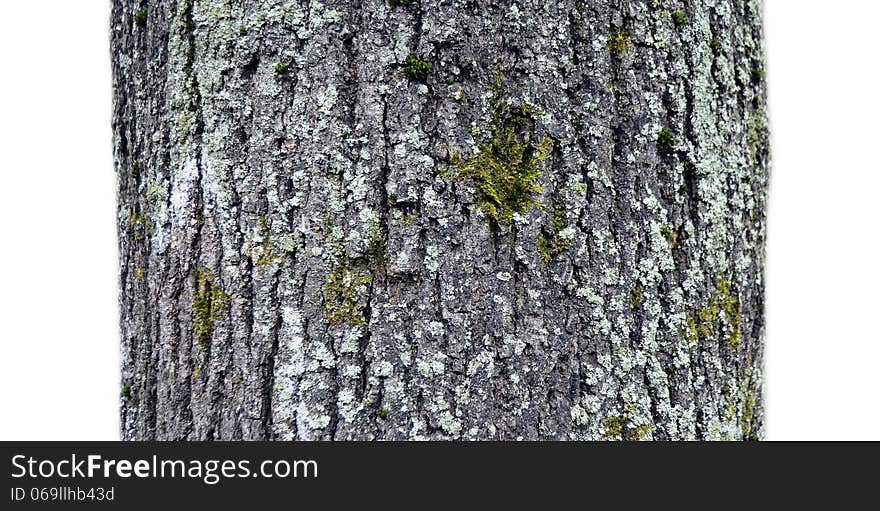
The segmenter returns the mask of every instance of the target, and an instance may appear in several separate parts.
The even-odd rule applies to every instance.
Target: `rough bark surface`
[[[121,422],[123,439],[654,439],[756,439],[762,436],[763,273],[768,155],[760,0],[623,1],[295,0],[113,0],[114,160],[118,177],[122,358]]]

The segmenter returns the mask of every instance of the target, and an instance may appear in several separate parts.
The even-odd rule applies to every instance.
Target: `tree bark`
[[[451,0],[113,0],[114,151],[118,185],[122,350],[121,434],[124,439],[513,439],[618,440],[759,439],[762,435],[763,277],[768,150],[760,0],[752,0],[496,2]]]

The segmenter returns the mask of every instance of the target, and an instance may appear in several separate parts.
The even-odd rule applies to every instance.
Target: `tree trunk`
[[[768,155],[760,0],[495,2],[450,0],[113,0],[114,159],[118,178],[122,356],[122,438],[127,439],[624,439],[756,439],[762,436],[763,276]]]

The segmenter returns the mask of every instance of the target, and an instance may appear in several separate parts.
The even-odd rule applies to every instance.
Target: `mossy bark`
[[[114,152],[118,183],[122,353],[122,437],[126,439],[754,439],[762,436],[763,275],[768,154],[761,11],[758,0],[481,2],[423,0],[394,6],[382,0],[348,1],[113,0]],[[484,194],[499,187],[475,179],[521,163],[539,171],[510,205]],[[503,151],[488,143],[497,111],[526,111],[523,121],[506,126],[504,140],[518,151]],[[492,172],[461,172],[466,161],[493,164]],[[541,159],[530,152],[540,140],[553,141]],[[511,216],[487,214],[486,200]],[[421,62],[418,73],[406,72],[408,62]],[[500,71],[503,106],[496,101]]]

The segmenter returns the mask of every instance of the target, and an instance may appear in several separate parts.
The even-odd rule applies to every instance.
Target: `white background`
[[[5,3],[0,10],[0,292],[0,439],[117,439],[119,397],[115,215],[115,181],[111,157],[110,107],[109,0],[35,0]],[[878,81],[878,3],[861,0],[766,0],[765,7],[774,160],[770,202],[768,261],[766,383],[768,439],[880,439],[880,313],[878,259],[878,201],[880,197],[880,85]]]

